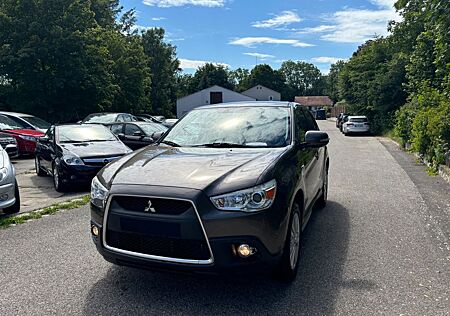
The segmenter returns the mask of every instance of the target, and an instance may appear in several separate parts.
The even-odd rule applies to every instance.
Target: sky
[[[137,16],[137,28],[142,30],[152,27],[163,27],[166,31],[166,40],[177,47],[177,54],[184,72],[191,73],[206,62],[211,62],[226,65],[232,70],[240,67],[251,69],[257,64],[266,63],[277,69],[284,60],[300,60],[315,64],[324,74],[328,73],[331,64],[341,59],[347,60],[360,44],[373,37],[386,35],[388,20],[401,20],[393,7],[395,0],[211,0],[120,0],[125,10],[135,8]]]

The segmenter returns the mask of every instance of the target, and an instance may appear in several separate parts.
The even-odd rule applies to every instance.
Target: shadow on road
[[[287,313],[324,315],[333,313],[338,293],[341,288],[350,288],[363,291],[371,290],[374,286],[370,281],[360,280],[346,281],[342,279],[342,272],[346,259],[350,228],[348,211],[338,203],[330,201],[325,209],[315,211],[304,233],[302,255],[297,280],[293,285],[287,285],[276,282],[268,276],[240,277],[231,277],[227,276],[217,277],[198,275],[168,274],[144,271],[123,267],[111,266],[106,275],[91,288],[86,300],[84,310],[84,315],[101,314],[143,313],[196,314],[276,314]]]

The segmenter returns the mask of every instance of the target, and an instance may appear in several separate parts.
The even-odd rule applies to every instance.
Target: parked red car
[[[37,138],[41,137],[45,134],[40,131],[25,128],[24,126],[21,126],[16,122],[3,115],[0,115],[0,130],[5,133],[8,133],[16,139],[18,146],[19,155],[25,155],[34,154],[36,146]]]

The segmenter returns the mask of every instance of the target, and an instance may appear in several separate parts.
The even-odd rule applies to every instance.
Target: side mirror
[[[154,141],[156,141],[160,139],[164,133],[165,132],[156,132],[152,134],[151,137]]]
[[[141,131],[135,131],[134,133],[133,131],[133,136],[143,136],[143,135]]]
[[[307,147],[314,148],[318,148],[326,146],[329,142],[329,137],[327,133],[326,132],[318,131],[308,131],[305,135],[305,143]]]
[[[118,138],[120,139],[124,139],[125,135],[123,133],[119,133],[118,135],[117,133]]]

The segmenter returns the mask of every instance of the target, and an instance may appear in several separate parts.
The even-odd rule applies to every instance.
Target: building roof
[[[247,91],[245,91],[241,93],[245,95],[247,93],[251,90],[257,87],[261,87],[265,89],[275,93],[277,94],[281,93],[274,90],[260,84],[257,85],[251,88],[246,90]]]
[[[182,97],[177,99],[177,102],[182,99],[196,95],[201,93],[207,90],[216,89],[224,91],[228,91],[230,93],[237,94],[250,99],[255,100],[254,98],[251,98],[235,91],[223,87],[216,85],[214,85],[199,91],[193,93]]]
[[[295,102],[301,104],[299,105],[308,106],[331,106],[333,105],[333,101],[327,96],[296,96],[295,98]]]

